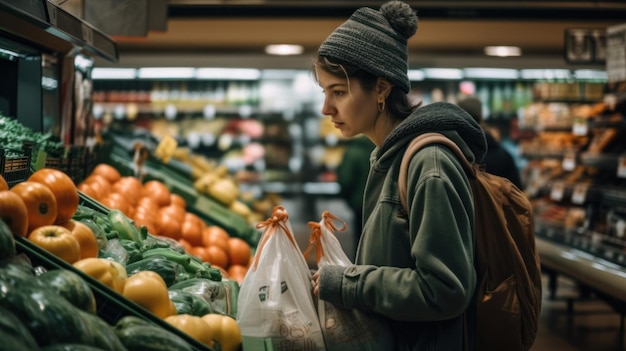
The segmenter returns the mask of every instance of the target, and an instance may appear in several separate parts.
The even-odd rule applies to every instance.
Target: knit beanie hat
[[[348,64],[362,69],[377,76],[384,77],[407,93],[410,91],[410,83],[408,77],[408,57],[407,40],[416,33],[418,25],[418,19],[415,11],[407,4],[401,1],[391,1],[382,5],[379,11],[371,8],[364,7],[357,9],[347,21],[342,24],[323,42],[318,50],[318,55],[335,59],[341,63]]]

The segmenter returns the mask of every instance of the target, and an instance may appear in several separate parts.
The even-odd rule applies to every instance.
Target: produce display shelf
[[[25,180],[30,176],[31,164],[31,159],[33,148],[33,143],[24,143],[22,150],[23,155],[22,156],[10,158],[6,157],[5,150],[0,146],[0,173],[6,181],[10,187]]]
[[[187,210],[197,215],[209,224],[214,224],[223,228],[232,236],[240,238],[249,243],[252,247],[256,246],[260,237],[260,233],[248,223],[245,219],[231,211],[223,205],[205,195],[198,193],[191,183],[191,178],[186,178],[178,171],[173,171],[161,162],[148,159],[142,167],[142,172],[145,173],[144,181],[155,179],[160,181],[166,185],[172,193],[176,193],[184,198],[188,205]],[[108,155],[109,159],[108,162],[123,173],[133,173],[133,164],[128,151],[121,147],[113,145]]]
[[[70,264],[64,261],[32,243],[27,239],[23,237],[15,236],[17,253],[22,253],[28,256],[34,266],[40,266],[48,270],[55,269],[63,269],[75,272],[81,276],[88,284],[93,292],[96,299],[97,311],[97,315],[107,323],[113,325],[123,317],[129,315],[135,316],[152,323],[166,330],[171,332],[185,340],[196,351],[214,351],[190,336],[182,332],[163,320],[157,317],[149,311],[124,297],[90,276],[75,268]]]
[[[92,147],[86,146],[69,145],[65,150],[64,154],[59,157],[53,157],[49,155],[43,150],[39,150],[36,160],[32,166],[36,170],[44,167],[57,169],[62,171],[65,173],[77,184],[83,181],[93,169],[97,163],[98,153],[98,144]]]

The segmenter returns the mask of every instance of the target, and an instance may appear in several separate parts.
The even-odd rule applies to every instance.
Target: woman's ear
[[[378,78],[376,86],[376,93],[380,95],[383,95],[384,99],[386,99],[390,92],[393,86],[390,82],[383,78]]]

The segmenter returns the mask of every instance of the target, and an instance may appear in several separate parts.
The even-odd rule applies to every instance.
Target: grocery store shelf
[[[626,268],[613,263],[588,253],[581,250],[557,243],[541,238],[536,238],[536,245],[540,255],[542,266],[566,275],[588,286],[593,289],[608,295],[622,302],[626,302]]]
[[[111,62],[118,62],[119,56],[116,42],[106,34],[95,28],[88,23],[70,14],[49,1],[42,0],[38,1],[16,1],[0,0],[0,32],[6,32],[57,52],[66,53],[71,53],[77,48],[89,54],[103,58]]]

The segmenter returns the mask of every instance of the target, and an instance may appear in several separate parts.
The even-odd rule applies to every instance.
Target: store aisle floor
[[[542,309],[537,339],[531,351],[626,351],[626,341],[622,339],[620,344],[620,315],[616,312],[606,303],[593,295],[581,299],[576,283],[568,278],[559,277],[555,299],[550,299],[547,287],[547,276],[544,276],[544,288]],[[572,310],[568,313],[568,303]]]
[[[592,295],[586,298],[581,298],[576,282],[559,275],[556,296],[551,300],[548,289],[548,277],[544,274],[543,281],[543,294],[542,309],[537,338],[530,351],[626,351],[626,340],[619,341],[620,315],[611,308],[608,304]],[[349,209],[341,200],[317,200],[314,206],[310,203],[301,201],[287,202],[284,205],[289,214],[295,236],[301,249],[305,250],[308,244],[310,231],[306,224],[310,220],[320,221],[322,212],[326,209],[350,224],[352,214]],[[353,259],[354,251],[353,234],[350,230],[336,234],[349,257]],[[310,267],[314,269],[315,265],[312,256],[309,262]],[[571,312],[568,312],[568,303],[571,307]]]

